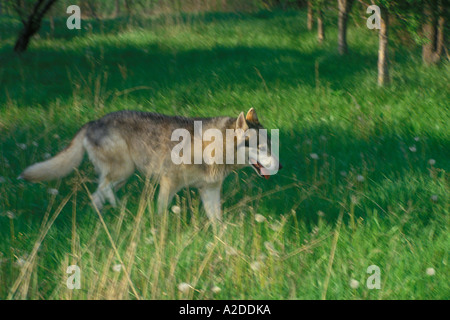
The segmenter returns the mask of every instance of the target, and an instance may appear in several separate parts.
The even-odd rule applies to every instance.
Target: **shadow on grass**
[[[321,49],[309,54],[294,50],[239,46],[231,47],[216,46],[207,51],[198,49],[183,51],[178,51],[160,43],[147,43],[139,47],[123,43],[119,48],[108,44],[101,44],[93,48],[81,48],[77,50],[44,49],[34,50],[20,57],[16,57],[13,53],[1,52],[1,63],[10,66],[1,75],[2,88],[8,94],[0,96],[0,104],[10,99],[15,100],[21,105],[47,105],[59,98],[63,104],[67,98],[71,99],[77,87],[88,92],[78,92],[84,95],[93,89],[96,81],[106,81],[104,90],[115,93],[131,88],[146,86],[149,90],[133,92],[131,96],[135,99],[147,101],[163,93],[167,94],[172,91],[189,101],[195,103],[195,97],[205,97],[211,92],[228,88],[236,88],[244,91],[259,90],[264,87],[295,88],[300,86],[314,88],[318,81],[333,89],[349,89],[357,85],[354,76],[368,69],[375,57],[353,53],[346,57],[340,57],[336,54],[328,54]]]
[[[8,66],[0,75],[0,80],[5,95],[0,95],[0,104],[10,100],[18,101],[19,105],[48,105],[58,98],[62,103],[77,94],[88,98],[97,80],[104,82],[104,90],[112,93],[138,87],[148,87],[146,91],[135,91],[130,95],[133,99],[144,102],[160,95],[176,95],[182,104],[187,102],[195,103],[196,97],[203,97],[224,88],[235,88],[248,91],[263,88],[263,82],[266,87],[314,87],[319,83],[334,89],[351,88],[359,84],[353,77],[358,74],[375,68],[377,54],[362,54],[352,51],[348,56],[342,57],[328,47],[316,47],[311,50],[302,50],[299,35],[304,35],[306,40],[313,35],[305,29],[304,23],[285,25],[290,22],[303,21],[304,13],[295,11],[281,12],[269,12],[263,11],[252,14],[220,13],[184,14],[153,19],[136,19],[132,24],[127,18],[107,19],[103,21],[89,20],[83,23],[92,26],[91,31],[72,32],[65,27],[65,19],[57,19],[54,33],[50,39],[56,39],[57,47],[50,43],[31,48],[20,57],[12,52],[12,43],[0,48],[0,64]],[[211,35],[206,36],[208,49],[194,48],[187,43],[166,41],[163,33],[157,39],[138,34],[130,38],[114,36],[130,26],[153,30],[166,26],[162,19],[182,19],[176,25],[200,25],[203,29],[193,32],[196,41],[202,40],[201,33],[209,29],[214,21],[231,22],[224,30],[216,30],[219,38],[224,31],[225,39],[230,31],[238,41],[242,35],[234,34],[233,27],[235,23],[245,23],[245,30],[271,30],[271,37],[276,37],[278,33],[288,34],[294,43],[298,43],[299,50],[292,44],[287,47],[275,48],[259,45],[249,46],[237,43],[227,46],[214,41]],[[41,39],[34,39],[35,43],[47,38],[50,30],[46,20],[40,33]],[[12,23],[9,19],[3,24]]]

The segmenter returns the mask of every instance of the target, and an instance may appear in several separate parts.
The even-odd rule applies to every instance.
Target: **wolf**
[[[176,193],[184,187],[193,187],[198,189],[207,217],[212,221],[222,220],[221,199],[221,190],[224,179],[230,172],[251,165],[259,176],[268,178],[271,173],[266,168],[268,163],[278,171],[281,167],[277,156],[272,154],[270,140],[260,138],[256,146],[249,145],[249,140],[263,128],[258,119],[255,109],[251,108],[245,115],[242,111],[237,118],[224,116],[208,118],[190,118],[178,116],[170,116],[156,113],[126,110],[110,113],[97,120],[89,122],[82,126],[67,147],[53,158],[32,165],[25,169],[19,178],[32,182],[47,181],[64,177],[80,165],[86,151],[99,177],[98,189],[92,194],[93,205],[100,211],[107,201],[114,207],[117,203],[115,192],[123,186],[136,169],[147,177],[157,177],[159,184],[159,193],[157,199],[157,210],[159,214],[165,211]],[[247,156],[263,151],[259,157],[250,157],[245,163],[218,161],[208,164],[183,163],[175,164],[171,157],[172,151],[178,142],[172,140],[172,132],[181,128],[191,133],[192,144],[198,143],[193,123],[201,121],[203,129],[216,129],[225,134],[228,129],[235,133],[232,147],[235,155],[242,150]],[[202,152],[211,142],[201,139],[200,144]],[[194,149],[190,157],[196,156]]]

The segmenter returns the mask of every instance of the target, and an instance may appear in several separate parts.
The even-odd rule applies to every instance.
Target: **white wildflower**
[[[53,188],[49,188],[47,192],[51,195],[58,195],[59,193],[59,191],[58,190]]]
[[[255,217],[255,221],[259,223],[262,223],[266,221],[266,219],[263,215],[259,214],[256,214]]]
[[[357,289],[359,286],[359,282],[357,280],[353,279],[351,279],[350,283],[350,287],[353,289]]]
[[[281,231],[283,226],[281,222],[279,221],[277,221],[275,222],[271,224],[270,223],[270,227],[273,231],[277,232]]]
[[[267,250],[268,251],[270,255],[274,256],[278,256],[278,253],[274,246],[271,242],[267,241],[263,243],[265,244],[264,245]]]
[[[8,211],[7,210],[6,215],[9,219],[15,219],[16,217],[16,216],[12,211]]]
[[[261,263],[259,261],[255,261],[250,264],[250,268],[255,272],[259,271],[261,267]]]
[[[438,195],[433,195],[432,194],[431,199],[433,202],[437,202],[438,198]]]
[[[435,274],[435,269],[430,267],[431,268],[427,268],[426,270],[426,274],[429,276],[434,276]]]
[[[191,285],[187,283],[183,282],[178,285],[178,289],[181,293],[185,294],[189,292],[191,288]]]
[[[51,154],[50,153],[46,153],[43,155],[44,159],[47,159],[51,158]]]
[[[311,153],[310,156],[313,160],[318,160],[319,158],[318,154],[314,153]]]
[[[27,148],[26,144],[22,143],[17,144],[18,147],[23,150],[26,150]]]
[[[221,292],[221,288],[217,286],[213,286],[212,289],[211,289],[214,294],[217,294]]]
[[[322,211],[320,209],[317,213],[318,216],[320,217],[324,217],[325,215],[326,214]]]
[[[414,146],[409,147],[409,150],[412,152],[416,152],[417,150],[416,146],[412,145]]]
[[[356,179],[357,179],[358,182],[363,182],[365,180],[364,176],[360,175],[358,175]]]
[[[181,210],[179,206],[175,205],[171,207],[171,211],[175,214],[180,214]]]
[[[38,147],[40,145],[35,141],[33,141],[32,144],[34,147]]]
[[[428,163],[432,166],[436,164],[436,161],[433,159],[429,159]]]
[[[113,271],[116,272],[120,272],[122,269],[122,265],[120,264],[115,264],[112,268]]]

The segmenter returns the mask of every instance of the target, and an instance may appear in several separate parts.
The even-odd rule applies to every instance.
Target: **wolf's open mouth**
[[[252,166],[258,174],[260,176],[266,178],[264,179],[269,179],[270,175],[269,176],[266,172],[268,171],[257,161],[252,159],[250,159],[250,162]]]

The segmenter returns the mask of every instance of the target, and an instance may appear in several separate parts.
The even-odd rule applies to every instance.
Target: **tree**
[[[319,44],[322,44],[325,38],[324,16],[323,12],[325,7],[326,0],[312,0],[308,2],[310,2],[312,6],[312,10],[315,12],[317,19],[317,32],[318,40]]]
[[[120,0],[115,0],[115,9],[114,16],[117,17],[120,15]]]
[[[347,36],[347,27],[348,17],[352,7],[354,0],[338,0],[339,15],[338,16],[338,50],[341,55],[348,53]]]
[[[378,84],[383,85],[389,81],[388,63],[388,59],[389,21],[394,18],[405,27],[415,40],[422,38],[422,58],[425,64],[433,64],[438,62],[442,57],[445,47],[445,17],[447,17],[448,6],[445,0],[378,0],[374,3],[380,7],[380,16],[381,23],[379,33],[378,77]],[[427,41],[423,44],[423,37]]]
[[[388,51],[389,29],[389,12],[385,6],[380,6],[380,23],[379,38],[378,61],[378,85],[383,86],[389,82],[390,82],[388,62]]]
[[[447,7],[444,5],[443,0],[427,0],[424,1],[423,20],[423,35],[426,39],[426,43],[423,44],[422,49],[422,59],[425,64],[434,64],[440,62],[445,45],[445,38],[444,34],[445,30],[445,19]]]
[[[23,27],[19,34],[19,35],[14,47],[14,51],[18,53],[24,52],[27,48],[29,44],[31,37],[37,33],[40,28],[43,17],[57,0],[36,0],[36,1],[27,19],[23,19],[24,13],[21,1],[17,1],[15,7],[16,11],[19,15],[23,24]]]
[[[313,7],[311,1],[307,1],[307,29],[310,31],[312,31],[313,27]]]
[[[323,19],[323,9],[321,8],[320,7],[317,11],[317,20],[318,36],[318,40],[319,44],[323,43],[324,38],[325,40],[325,35]]]
[[[377,64],[378,70],[378,74],[377,81],[379,86],[383,86],[390,82],[389,71],[388,49],[389,37],[389,12],[388,8],[392,8],[393,4],[397,1],[381,0],[376,0],[378,1],[373,1],[380,10],[376,10],[375,15],[377,15],[376,20],[379,20],[380,26],[378,34],[379,38],[378,59]],[[371,5],[361,0],[358,1],[368,7]]]
[[[125,6],[127,13],[128,17],[130,17],[132,13],[131,11],[132,11],[133,4],[131,0],[125,0]]]

